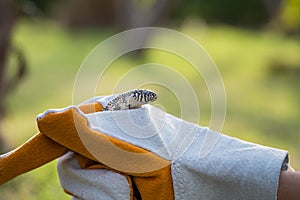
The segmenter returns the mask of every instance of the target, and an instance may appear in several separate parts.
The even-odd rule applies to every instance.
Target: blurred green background
[[[218,0],[206,1],[202,0],[170,1],[129,1],[125,4],[120,1],[96,1],[92,0],[56,1],[23,0],[15,1],[3,0],[0,6],[13,5],[12,29],[10,38],[11,46],[16,46],[21,49],[27,63],[26,72],[12,89],[1,96],[2,112],[0,126],[2,145],[0,151],[4,152],[15,148],[23,143],[38,131],[35,120],[36,115],[50,108],[60,108],[72,104],[73,86],[77,71],[84,59],[95,46],[105,39],[125,29],[144,26],[160,26],[175,29],[190,36],[201,44],[217,65],[224,82],[227,98],[227,113],[223,133],[256,143],[289,150],[293,167],[300,170],[300,108],[300,0],[294,0],[250,0],[244,1],[232,0],[224,1]],[[115,61],[102,84],[107,85],[107,91],[98,91],[97,95],[107,95],[114,82],[130,69],[140,64],[154,62],[164,64],[174,68],[186,76],[193,85],[199,84],[198,96],[201,103],[201,125],[205,126],[209,124],[211,107],[209,96],[203,84],[182,59],[164,51],[147,50],[122,57]],[[70,199],[60,187],[56,171],[56,160],[40,168],[19,177],[1,186],[0,191],[1,199]],[[159,102],[169,113],[180,116],[179,102],[169,100],[172,94],[162,88],[151,86],[158,90],[160,97]],[[5,66],[7,71],[2,73],[2,87],[5,87],[5,80],[13,79],[19,71],[17,57],[9,54]],[[3,33],[5,25],[2,18],[0,29]]]

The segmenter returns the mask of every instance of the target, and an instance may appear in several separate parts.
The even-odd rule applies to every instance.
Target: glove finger
[[[61,185],[66,192],[70,194],[76,198],[88,200],[91,199],[133,199],[133,194],[132,185],[130,177],[104,168],[101,164],[88,167],[94,169],[82,169],[78,161],[77,161],[75,153],[70,152],[65,155],[59,159],[57,167],[60,181]]]

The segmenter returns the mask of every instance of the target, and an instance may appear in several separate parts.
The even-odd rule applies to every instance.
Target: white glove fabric
[[[129,199],[130,195],[129,183],[126,177],[107,169],[91,169],[89,170],[81,169],[79,164],[75,158],[74,152],[70,152],[65,155],[59,159],[58,165],[57,167],[59,174],[61,184],[65,190],[69,191],[76,195],[80,199],[88,200],[97,199]],[[76,197],[73,198],[76,199]]]

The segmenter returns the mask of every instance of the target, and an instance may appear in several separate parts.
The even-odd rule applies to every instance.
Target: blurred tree
[[[117,24],[123,29],[127,29],[139,27],[155,26],[165,18],[171,10],[171,0],[155,0],[141,1],[139,2],[135,0],[130,0],[126,1],[120,0],[115,0],[115,16]]]
[[[270,18],[272,19],[277,17],[279,13],[281,8],[282,0],[263,0],[263,2],[264,4],[269,17]]]
[[[157,24],[166,14],[171,4],[170,0],[153,0],[143,1],[129,0],[125,1],[119,0],[113,0],[109,1],[101,0],[75,0],[71,1],[65,0],[57,4],[56,9],[56,14],[60,15],[60,19],[68,26],[73,28],[109,26],[109,27],[113,26],[117,28],[122,30],[137,27],[153,26]]]
[[[22,12],[28,15],[35,15],[43,13],[48,13],[50,10],[52,6],[55,1],[56,0],[15,0],[15,3],[20,7]]]
[[[60,8],[60,17],[64,24],[72,28],[80,28],[101,27],[105,26],[110,27],[114,27],[120,30],[125,30],[133,28],[142,27],[157,26],[167,14],[171,5],[171,0],[151,0],[145,1],[129,0],[125,1],[121,0],[115,0],[109,1],[101,0],[75,0],[71,1],[65,0],[63,5]],[[143,45],[148,39],[151,34],[150,32],[146,32],[145,34],[137,36],[135,41],[139,46],[143,46]],[[131,54],[134,55],[138,55],[141,51],[140,49],[137,54]]]
[[[114,21],[114,1],[92,0],[73,0],[71,1],[67,0],[58,2],[54,8],[54,14],[58,16],[59,20],[65,25],[70,28],[87,28],[105,26],[112,26]]]
[[[173,13],[175,18],[178,20],[182,20],[188,16],[195,16],[200,17],[209,23],[223,23],[247,27],[254,27],[263,25],[270,20],[271,17],[269,12],[275,12],[276,6],[278,0],[273,0],[276,1],[271,3],[267,0],[242,0],[244,1],[236,0],[225,0],[227,1],[219,0],[184,0],[179,0]]]
[[[115,20],[118,27],[124,30],[141,27],[152,27],[157,26],[167,17],[168,13],[171,9],[171,0],[155,0],[143,1],[139,2],[135,0],[129,0],[125,1],[121,0],[115,0]],[[144,32],[144,34],[135,35],[135,42],[138,46],[143,47],[148,40],[152,33],[150,30]],[[137,50],[131,55],[138,56],[145,50],[142,48]]]
[[[21,78],[25,75],[26,69],[26,64],[24,56],[22,52],[18,48],[12,46],[11,41],[12,30],[15,23],[15,10],[15,6],[13,0],[1,0],[0,3],[0,124],[5,114],[5,98],[10,91],[15,87]],[[17,59],[17,69],[15,74],[8,76],[9,57],[10,55],[14,55]],[[0,127],[0,152],[6,151],[6,145],[4,141],[3,136],[1,133],[2,129]]]

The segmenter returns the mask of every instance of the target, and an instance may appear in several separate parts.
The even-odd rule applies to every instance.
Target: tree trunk
[[[0,124],[2,120],[4,115],[4,102],[6,90],[5,85],[5,79],[7,59],[10,46],[11,34],[13,23],[13,4],[12,0],[1,0],[0,3]],[[1,123],[0,125],[0,152],[2,152],[6,149],[6,145],[4,141],[3,136],[1,132],[2,128]]]
[[[2,133],[3,129],[1,123],[4,117],[5,111],[5,99],[7,95],[17,84],[21,78],[25,75],[26,69],[26,64],[23,52],[15,47],[13,48],[11,44],[11,38],[13,25],[15,24],[15,14],[16,14],[13,0],[0,0],[0,152],[7,150],[7,146],[3,138],[3,134]],[[17,60],[17,70],[16,74],[8,76],[7,72],[8,64],[8,59],[10,55],[14,55]]]

